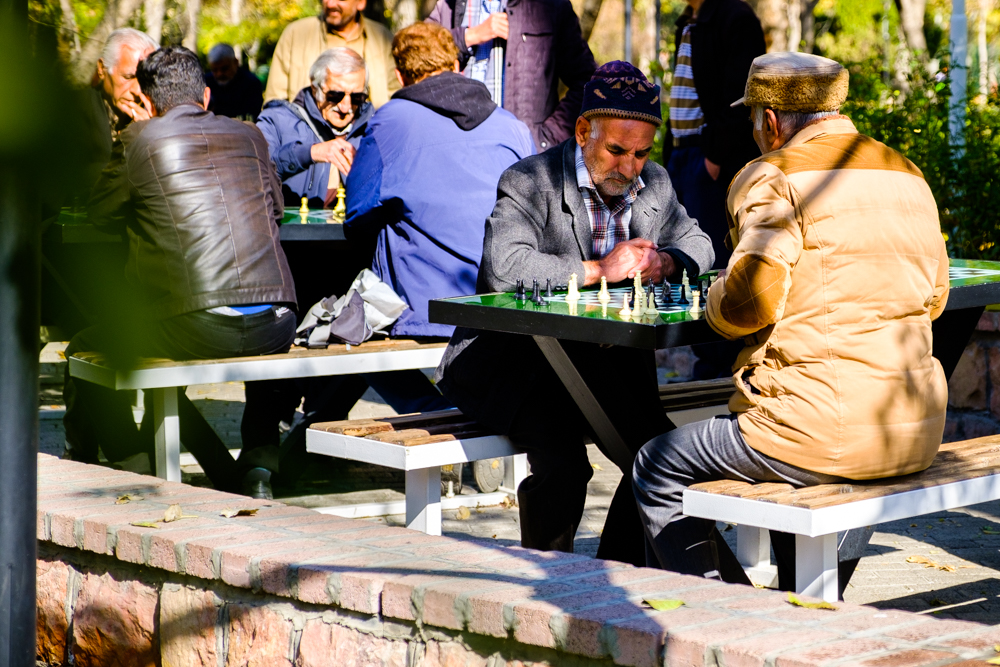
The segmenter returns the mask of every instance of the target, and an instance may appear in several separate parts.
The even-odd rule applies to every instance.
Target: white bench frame
[[[368,463],[405,471],[405,510],[407,527],[432,535],[441,535],[442,527],[441,510],[463,506],[498,505],[507,496],[516,496],[516,488],[527,475],[527,457],[518,452],[506,436],[493,435],[408,446],[323,431],[311,428],[306,433],[307,452]],[[505,456],[505,478],[499,492],[450,497],[443,504],[441,496],[441,466],[470,462]],[[366,506],[339,506],[313,509],[323,513],[349,517],[361,516],[360,512],[372,511]],[[400,508],[383,507],[379,514],[396,514]]]
[[[444,344],[425,347],[351,352],[326,355],[316,354],[294,358],[279,356],[264,356],[222,360],[216,363],[206,360],[198,360],[190,363],[172,362],[123,371],[75,357],[68,358],[70,376],[116,390],[152,390],[155,442],[156,476],[169,481],[180,481],[180,439],[177,388],[193,385],[230,382],[284,379],[432,368],[439,364],[445,350]],[[340,345],[326,349],[340,351]]]
[[[750,575],[766,573],[774,569],[770,564],[770,540],[767,530],[774,530],[795,534],[795,592],[834,602],[838,597],[838,532],[957,508],[1000,499],[1000,473],[878,497],[860,500],[817,509],[809,509],[688,489],[683,493],[683,514],[737,524],[738,558]]]

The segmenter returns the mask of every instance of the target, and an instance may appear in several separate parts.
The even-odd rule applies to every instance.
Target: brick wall
[[[47,665],[201,667],[297,666],[490,667],[679,666],[772,667],[960,665],[994,656],[1000,628],[845,604],[830,612],[791,606],[784,594],[566,554],[500,547],[489,542],[433,537],[412,531],[322,515],[315,512],[39,455],[38,645],[40,662]],[[658,613],[642,603],[649,598],[683,600],[683,607]],[[151,527],[133,524],[158,521],[174,503],[189,517]],[[255,516],[224,518],[223,509],[259,509]],[[131,502],[117,503],[127,493]]]
[[[945,441],[954,441],[974,438],[1000,433],[1000,312],[984,312],[975,332],[949,382],[949,403],[948,420],[945,432]]]

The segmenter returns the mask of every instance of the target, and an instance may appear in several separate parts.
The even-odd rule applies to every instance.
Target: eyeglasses
[[[344,91],[325,91],[325,98],[327,102],[333,105],[337,105],[349,94]],[[368,94],[364,92],[349,93],[351,105],[354,107],[360,107],[368,100]]]

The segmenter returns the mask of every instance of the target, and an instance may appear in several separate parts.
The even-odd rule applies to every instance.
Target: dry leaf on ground
[[[836,610],[838,608],[826,601],[814,602],[808,602],[801,599],[789,591],[787,598],[789,603],[795,606],[812,609]]]
[[[254,516],[259,511],[257,508],[247,509],[232,509],[231,508],[222,510],[221,515],[226,518],[230,518],[244,516]]]
[[[168,507],[164,514],[162,521],[167,523],[187,518],[200,518],[196,515],[184,515],[180,504],[173,504]]]
[[[598,471],[602,471],[604,469],[598,464],[595,463],[591,465],[593,469]]]
[[[464,520],[468,519],[471,515],[470,511],[467,507],[461,506],[458,510],[456,514],[456,518],[460,520]]]
[[[159,527],[156,522],[148,521],[141,521],[137,522],[132,522],[130,525],[138,527],[157,528]]]
[[[964,569],[972,567],[970,566],[961,566],[957,567],[949,564],[941,564],[924,556],[918,555],[908,556],[906,560],[907,563],[921,564],[928,568],[935,568],[943,571],[954,572],[958,569]]]
[[[674,610],[685,604],[682,600],[674,599],[643,599],[643,602],[658,611],[669,611]]]
[[[993,535],[1000,535],[1000,531],[997,530],[989,526],[982,526],[981,530],[984,534]]]
[[[130,494],[124,494],[116,498],[116,505],[126,504],[134,500],[137,501],[142,500],[142,496],[134,496]]]

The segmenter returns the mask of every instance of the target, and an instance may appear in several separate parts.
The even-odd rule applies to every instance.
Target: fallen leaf
[[[514,506],[514,501],[508,496],[506,496],[501,500],[500,505],[506,509],[508,509]]]
[[[682,600],[674,599],[644,599],[643,602],[658,611],[669,611],[674,610],[685,604]]]
[[[789,592],[787,595],[789,603],[795,606],[812,609],[837,610],[837,607],[825,601],[815,602],[807,602],[799,598],[793,593]]]
[[[984,534],[993,535],[1000,535],[1000,531],[996,530],[989,526],[984,526],[980,529]]]
[[[601,471],[603,470],[602,466],[599,466],[601,465],[594,463],[596,464],[592,464],[592,467],[594,470]]]
[[[491,468],[495,470],[499,468],[499,463],[500,463],[499,459],[495,459],[491,460]]]
[[[959,569],[952,565],[938,563],[924,556],[915,555],[913,556],[909,556],[906,560],[907,563],[921,564],[928,568],[935,568],[943,571],[954,572]],[[962,566],[966,568],[970,566]]]
[[[116,498],[116,505],[126,504],[134,500],[142,500],[142,496],[133,496],[130,494],[124,494]]]
[[[158,524],[156,522],[146,521],[142,521],[138,522],[132,522],[130,525],[139,527],[158,528]]]
[[[910,524],[910,527],[918,527],[918,524]]]
[[[183,519],[200,518],[196,515],[184,515],[180,504],[173,504],[168,507],[164,514],[162,521],[167,523]]]
[[[230,509],[223,509],[220,515],[226,518],[231,518],[243,516],[254,516],[259,511],[257,508],[249,509]]]
[[[991,664],[1000,665],[1000,657],[994,657],[996,658],[992,658],[985,661],[987,664]]]
[[[456,514],[456,518],[460,520],[464,520],[468,519],[471,515],[471,513],[467,507],[461,506],[458,510]]]

